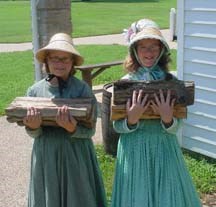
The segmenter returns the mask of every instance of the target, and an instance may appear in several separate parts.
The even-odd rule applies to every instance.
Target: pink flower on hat
[[[159,29],[159,26],[153,21],[149,19],[142,19],[136,22],[133,22],[129,28],[128,29],[124,29],[123,31],[127,44],[130,44],[131,41],[137,33],[143,30],[143,29],[151,27]]]

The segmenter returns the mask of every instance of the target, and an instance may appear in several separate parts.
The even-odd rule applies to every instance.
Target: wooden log
[[[148,102],[150,100],[155,100],[154,98],[154,94],[157,94],[159,97],[159,89],[162,89],[164,96],[166,96],[167,90],[170,89],[171,91],[171,99],[176,98],[175,105],[184,106],[192,105],[194,102],[194,82],[192,81],[182,81],[174,79],[168,81],[164,80],[146,81],[140,81],[124,80],[120,80],[113,83],[113,101],[114,105],[119,105],[126,104],[128,98],[131,98],[134,90],[138,90],[142,89],[143,90],[145,94],[149,94],[148,98]]]
[[[126,110],[126,106],[124,105],[112,105],[111,108],[111,120],[115,120],[122,119],[127,117]],[[176,105],[174,108],[174,117],[179,118],[186,118],[187,116],[187,109],[186,107],[178,106]],[[155,114],[151,108],[150,107],[145,111],[146,112],[142,114],[141,119],[160,119],[160,115],[159,114]]]
[[[90,128],[94,126],[93,116],[95,108],[92,105],[92,98],[82,98],[66,99],[58,98],[50,99],[52,98],[31,97],[17,97],[5,110],[6,115],[9,122],[16,122],[20,125],[23,125],[23,118],[26,116],[27,112],[27,108],[31,107],[35,107],[40,113],[42,117],[42,125],[47,126],[57,126],[55,119],[57,114],[58,108],[64,105],[67,105],[69,110],[70,116],[72,116],[80,123]]]

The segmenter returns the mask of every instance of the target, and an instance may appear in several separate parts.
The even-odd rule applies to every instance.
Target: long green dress
[[[71,134],[61,127],[42,127],[36,130],[25,129],[31,137],[35,138],[34,141],[32,153],[29,196],[28,203],[28,207],[105,207],[106,203],[104,187],[93,144],[91,137],[95,134],[95,129],[90,129],[78,124],[76,131]],[[67,83],[67,87],[64,89],[62,98],[93,97],[94,101],[96,105],[96,100],[91,90],[86,83],[83,82],[74,77],[70,77]],[[28,89],[27,96],[40,97],[45,97],[60,98],[58,87],[54,87],[50,83],[43,79]],[[96,120],[96,113],[95,115],[95,122]]]
[[[176,134],[180,125],[181,121],[176,119],[171,127],[166,129],[160,120],[141,120],[134,126],[129,128],[125,119],[123,120],[114,121],[114,128],[120,135],[117,154],[116,167],[112,197],[111,207],[201,207],[201,204],[191,178],[185,164],[183,156],[180,147],[178,143]],[[137,72],[123,78],[135,80],[141,79],[140,77],[146,76],[145,71],[141,69]]]

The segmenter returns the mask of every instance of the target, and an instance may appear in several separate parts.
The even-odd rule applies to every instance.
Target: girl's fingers
[[[171,106],[173,109],[176,99],[172,99],[171,102]]]
[[[28,106],[27,111],[26,118],[27,120],[30,115],[30,108]]]
[[[126,111],[128,112],[131,106],[131,99],[128,99],[126,105]]]
[[[166,103],[169,103],[170,104],[171,91],[169,89],[167,92]]]
[[[157,114],[158,112],[158,108],[157,104],[153,101],[150,101],[150,106],[153,110],[153,112]]]
[[[157,110],[156,106],[154,102],[150,102],[150,106],[152,109],[155,114],[157,111]]]
[[[57,122],[61,122],[62,118],[62,115],[61,108],[58,108],[57,115],[56,116],[56,120]]]
[[[133,91],[132,100],[132,104],[136,104],[137,102],[137,91],[135,90]]]
[[[143,99],[141,103],[142,107],[143,106],[146,104],[148,96],[150,95],[146,94]]]
[[[34,121],[36,113],[35,115],[35,109],[32,107],[31,106],[28,110],[27,115],[27,121],[30,122]]]
[[[137,103],[139,103],[139,105],[142,101],[143,90],[139,90],[137,98]]]
[[[160,101],[157,95],[154,93],[154,97],[157,105],[159,106],[160,105]]]
[[[149,102],[144,106],[144,110],[145,112],[150,105],[150,102]]]
[[[64,105],[65,106],[63,106],[59,108],[58,109],[56,119],[59,123],[60,122],[65,123],[63,122],[68,122],[69,118],[68,107]]]
[[[61,108],[58,108],[56,117],[58,117],[59,119],[61,112]]]
[[[42,121],[41,115],[39,111],[36,108],[32,107],[28,107],[30,108],[27,108],[27,113],[25,114],[27,114],[26,116],[23,120],[24,124],[29,127],[33,128],[37,128],[41,125]]]
[[[66,109],[64,105],[61,109],[61,120],[64,121],[65,121],[66,115]]]
[[[164,95],[162,90],[160,88],[159,92],[160,96],[160,102],[162,103],[166,102],[165,101]]]

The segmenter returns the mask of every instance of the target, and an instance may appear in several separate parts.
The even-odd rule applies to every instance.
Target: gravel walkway
[[[23,127],[20,127],[15,124],[10,124],[7,122],[5,117],[0,117],[0,138],[1,142],[0,147],[0,155],[1,161],[0,180],[1,178],[0,187],[0,207],[22,207],[26,206],[28,186],[29,172],[30,172],[29,168],[31,153],[32,143],[32,139],[27,136]]]

